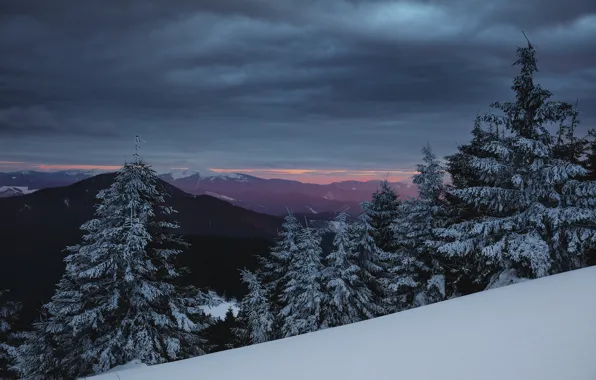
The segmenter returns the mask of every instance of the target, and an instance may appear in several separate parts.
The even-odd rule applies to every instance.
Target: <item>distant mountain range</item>
[[[346,181],[327,184],[315,184],[283,179],[265,179],[240,173],[213,174],[205,175],[189,170],[175,170],[168,173],[160,174],[160,178],[172,185],[188,193],[195,195],[207,195],[250,210],[277,216],[285,215],[288,209],[301,214],[310,214],[317,220],[316,214],[336,213],[345,210],[353,214],[360,212],[360,202],[370,199],[373,192],[377,190],[380,180],[364,181]],[[30,193],[40,189],[70,185],[84,179],[97,175],[97,172],[70,171],[48,172],[21,171],[9,173],[0,173],[0,197],[9,197]],[[400,182],[391,183],[401,197],[416,196],[417,190],[415,186]]]
[[[61,171],[51,172],[29,171],[21,171],[5,173],[0,171],[0,192],[5,192],[9,189],[18,189],[25,194],[32,191],[45,188],[67,186],[100,173],[96,171],[76,171]]]
[[[25,195],[0,199],[0,220],[0,231],[9,236],[12,232],[31,231],[43,232],[57,228],[60,230],[72,228],[76,229],[85,221],[93,216],[94,206],[97,202],[95,196],[100,190],[109,187],[116,173],[95,175],[65,187],[52,187],[38,190]],[[254,212],[231,204],[225,201],[205,195],[191,195],[172,185],[162,182],[169,196],[168,203],[178,211],[177,218],[181,226],[179,233],[187,235],[211,235],[235,237],[253,237],[270,238],[276,235],[277,229],[281,222],[279,217]],[[60,227],[54,224],[59,221]]]

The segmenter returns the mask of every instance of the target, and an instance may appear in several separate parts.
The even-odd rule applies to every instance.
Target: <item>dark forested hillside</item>
[[[77,243],[77,233],[67,236],[56,237],[48,245],[47,241],[37,243],[33,234],[29,239],[27,255],[18,255],[20,248],[16,238],[7,239],[13,244],[3,246],[4,250],[0,258],[0,288],[11,289],[10,296],[22,302],[24,307],[21,324],[25,325],[38,315],[37,309],[50,298],[55,289],[55,285],[64,271],[63,259],[66,255],[62,250],[66,244]],[[270,240],[263,238],[252,238],[193,235],[195,236],[185,236],[185,240],[192,245],[179,257],[181,264],[188,266],[191,271],[188,282],[203,288],[210,288],[219,294],[238,299],[246,292],[245,285],[240,281],[239,268],[255,269],[257,265],[257,256],[266,255],[270,244]]]
[[[24,302],[23,323],[28,322],[37,315],[36,309],[52,295],[56,284],[64,270],[65,247],[80,242],[80,225],[93,217],[95,196],[99,190],[108,187],[114,175],[109,174],[93,177],[67,187],[45,189],[25,196],[0,199],[0,289],[11,289],[11,296]],[[183,264],[188,265],[192,273],[187,281],[201,287],[209,287],[221,294],[238,298],[245,292],[237,271],[242,268],[253,268],[256,264],[255,255],[265,255],[280,223],[278,218],[249,211],[208,196],[191,196],[163,182],[170,196],[168,202],[179,211],[176,217],[180,222],[180,232],[191,245],[180,258]]]

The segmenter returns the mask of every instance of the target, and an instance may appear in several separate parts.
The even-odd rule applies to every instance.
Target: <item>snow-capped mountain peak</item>
[[[200,178],[205,181],[209,181],[213,182],[217,180],[231,181],[242,182],[248,182],[249,178],[249,177],[243,174],[239,173],[218,173],[215,175],[210,175],[202,177]]]
[[[212,182],[219,181],[224,181],[247,182],[251,177],[241,173],[216,172],[208,169],[202,170],[180,169],[174,169],[168,173],[163,174],[166,175],[170,175],[172,179],[177,180],[197,176],[199,181],[208,181]]]
[[[88,170],[72,170],[64,171],[63,173],[69,176],[82,176],[80,175],[87,176],[94,176],[98,174],[109,172],[109,171],[97,169],[90,169]]]
[[[36,191],[36,189],[31,189],[30,190],[28,186],[0,186],[0,198],[2,197],[6,197],[20,195],[28,194],[32,193]]]
[[[169,172],[169,173],[174,180],[179,179],[190,177],[194,175],[196,175],[200,173],[198,172],[193,170],[185,169],[173,169],[173,170]]]

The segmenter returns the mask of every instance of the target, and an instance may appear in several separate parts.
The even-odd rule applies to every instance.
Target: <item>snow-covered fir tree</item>
[[[266,292],[267,292],[270,304],[270,311],[274,317],[274,321],[272,329],[271,339],[282,338],[281,331],[284,317],[281,312],[284,303],[282,298],[285,286],[286,274],[290,264],[291,258],[295,256],[298,249],[298,238],[303,228],[291,211],[288,210],[288,214],[285,218],[280,231],[278,231],[278,237],[268,256],[261,259],[261,269],[257,275],[260,282]]]
[[[64,351],[67,349],[68,337],[65,339],[58,339],[58,334],[53,330],[48,321],[47,312],[44,305],[41,311],[40,319],[32,323],[32,330],[24,332],[21,334],[22,342],[17,348],[16,360],[13,369],[19,375],[19,379],[26,380],[59,380],[73,378],[72,374],[68,375],[68,370],[61,365],[60,360],[64,355]]]
[[[477,114],[472,131],[472,138],[470,142],[458,146],[458,152],[446,157],[446,172],[451,176],[451,184],[445,185],[445,206],[449,215],[446,225],[452,225],[490,214],[490,211],[481,205],[476,205],[463,201],[456,196],[452,190],[480,186],[493,186],[508,187],[507,179],[496,176],[487,176],[477,170],[473,165],[473,159],[478,158],[497,158],[497,155],[483,149],[487,145],[500,139],[499,126],[490,125],[486,127],[482,122],[482,117]],[[495,261],[481,254],[476,250],[467,255],[445,256],[441,259],[445,270],[447,287],[446,291],[450,297],[459,296],[474,293],[486,288],[497,268]],[[435,236],[433,247],[438,248],[443,244],[440,237]]]
[[[428,244],[435,240],[434,231],[445,218],[443,171],[442,165],[428,143],[422,150],[424,163],[417,165],[417,174],[413,176],[413,183],[418,186],[419,197],[402,202],[399,208],[399,215],[392,224],[395,238],[396,251],[387,254],[392,264],[390,272],[393,276],[392,286],[390,290],[394,292],[397,310],[420,306],[439,301],[445,298],[445,279],[443,267],[436,256],[435,252]]]
[[[497,138],[481,147],[493,157],[473,157],[471,163],[478,172],[483,183],[473,187],[453,189],[452,193],[464,202],[484,211],[481,215],[439,231],[443,237],[450,240],[438,249],[450,256],[479,254],[496,263],[498,268],[491,281],[491,288],[518,281],[522,278],[540,277],[585,265],[584,253],[596,243],[596,215],[593,198],[596,193],[595,182],[577,180],[588,173],[585,169],[557,151],[557,138],[549,132],[548,127],[577,122],[577,112],[571,104],[549,100],[553,94],[534,83],[533,76],[537,69],[535,51],[529,41],[526,47],[518,48],[516,66],[520,67],[520,74],[515,78],[512,88],[517,96],[514,102],[494,103],[491,107],[500,110],[502,114],[485,114],[480,119],[493,128],[499,128],[504,132]]]
[[[299,233],[297,241],[297,248],[289,259],[289,265],[283,279],[284,285],[282,299],[284,306],[281,311],[282,321],[281,331],[283,338],[315,331],[325,327],[323,323],[323,310],[329,301],[325,288],[323,273],[321,239],[320,232],[306,224]]]
[[[589,137],[585,140],[587,140],[586,146],[585,159],[583,162],[583,166],[587,169],[588,173],[585,177],[586,180],[590,180],[592,181],[596,180],[596,129],[589,130]]]
[[[391,226],[398,214],[398,209],[400,202],[397,194],[394,189],[390,186],[388,180],[383,180],[380,184],[379,188],[372,196],[372,201],[368,202],[363,202],[361,205],[364,211],[370,218],[370,223],[373,227],[373,237],[377,246],[384,252],[390,252],[394,251],[394,238]]]
[[[244,296],[239,305],[239,314],[237,320],[240,326],[233,331],[245,345],[262,343],[271,340],[274,318],[270,310],[268,295],[255,274],[247,270],[241,270],[241,276],[242,280],[248,287],[248,293]]]
[[[325,259],[326,266],[324,273],[324,279],[329,296],[329,304],[323,311],[323,326],[334,327],[352,323],[375,317],[381,313],[381,307],[375,303],[372,292],[362,278],[362,272],[358,262],[358,255],[351,243],[349,231],[348,215],[344,213],[339,213],[335,220],[335,234],[333,242],[333,250]]]
[[[561,159],[572,163],[581,165],[587,168],[587,158],[588,148],[591,142],[589,137],[595,132],[589,132],[588,136],[578,137],[576,134],[579,123],[579,113],[576,108],[569,104],[565,104],[569,109],[569,122],[560,124],[556,133],[556,140],[555,145],[553,148],[553,154],[555,158]]]
[[[16,357],[16,348],[19,335],[14,329],[14,323],[15,323],[21,308],[20,304],[12,300],[7,299],[6,295],[9,292],[5,290],[0,290],[0,380],[8,379],[14,375],[14,372],[11,368]]]
[[[288,211],[288,215],[284,219],[281,229],[278,234],[275,244],[270,251],[270,256],[261,260],[263,268],[262,273],[269,288],[268,291],[274,291],[281,285],[280,282],[288,269],[290,259],[298,249],[298,238],[302,230],[301,225],[291,211]]]
[[[165,203],[165,191],[159,184],[156,172],[140,158],[137,151],[134,161],[126,164],[118,172],[112,185],[96,195],[100,201],[93,219],[85,223],[81,228],[84,232],[82,243],[68,248],[70,254],[65,258],[66,270],[51,301],[47,305],[49,330],[58,335],[58,341],[65,350],[64,357],[59,358],[61,366],[70,370],[69,376],[82,376],[103,372],[115,366],[124,364],[136,359],[148,364],[156,364],[203,354],[205,342],[201,335],[209,320],[200,307],[216,303],[212,297],[192,287],[179,285],[176,281],[185,272],[184,268],[177,268],[174,263],[184,244],[182,240],[170,232],[179,226],[172,219],[174,210]]]
[[[481,117],[479,114],[475,119],[472,131],[472,139],[466,144],[459,144],[457,152],[446,157],[446,171],[451,175],[451,187],[460,188],[474,187],[487,183],[482,178],[482,174],[477,171],[473,165],[473,159],[476,157],[480,158],[495,157],[495,155],[483,149],[484,146],[499,138],[499,131],[498,126],[488,129],[483,126]]]
[[[360,269],[360,279],[365,283],[372,293],[373,301],[377,308],[378,312],[376,317],[384,315],[388,312],[385,306],[387,294],[386,289],[387,281],[387,263],[383,259],[384,253],[376,244],[374,240],[375,230],[371,224],[369,215],[363,211],[354,222],[349,225],[348,232],[351,250],[356,255],[356,262]]]

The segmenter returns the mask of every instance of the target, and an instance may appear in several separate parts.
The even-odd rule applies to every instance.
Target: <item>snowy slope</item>
[[[31,189],[30,190],[28,186],[0,186],[0,196],[2,196],[1,194],[21,195],[25,194],[29,194],[34,192],[38,190],[36,189]]]
[[[201,181],[208,181],[212,182],[220,180],[227,181],[247,182],[251,177],[240,173],[216,172],[208,169],[194,170],[183,168],[178,169],[173,169],[169,172],[159,174],[163,177],[169,175],[172,179],[177,180],[183,179],[191,177],[198,176]]]
[[[212,291],[210,291],[212,297],[216,298],[218,305],[211,307],[205,306],[201,308],[206,314],[210,314],[213,318],[220,319],[225,319],[225,315],[231,306],[234,316],[237,316],[239,310],[237,305],[237,301],[233,299],[226,301],[223,297]]]
[[[210,196],[229,202],[233,202],[237,200],[235,198],[229,197],[225,195],[220,194],[208,191],[206,191],[205,194]]]
[[[93,380],[160,380],[165,379],[188,380],[279,380],[360,380],[364,379],[387,380],[596,380],[596,319],[596,267],[594,267],[488,291],[368,321],[300,336],[172,363],[96,376]]]
[[[179,179],[190,177],[200,173],[196,171],[185,169],[175,169],[170,172],[169,173],[174,180]]]
[[[204,312],[211,315],[214,318],[223,320],[224,319],[229,308],[231,307],[233,312],[234,316],[237,316],[239,310],[236,302],[225,302],[225,301],[220,304],[216,306],[212,307],[203,307]]]

